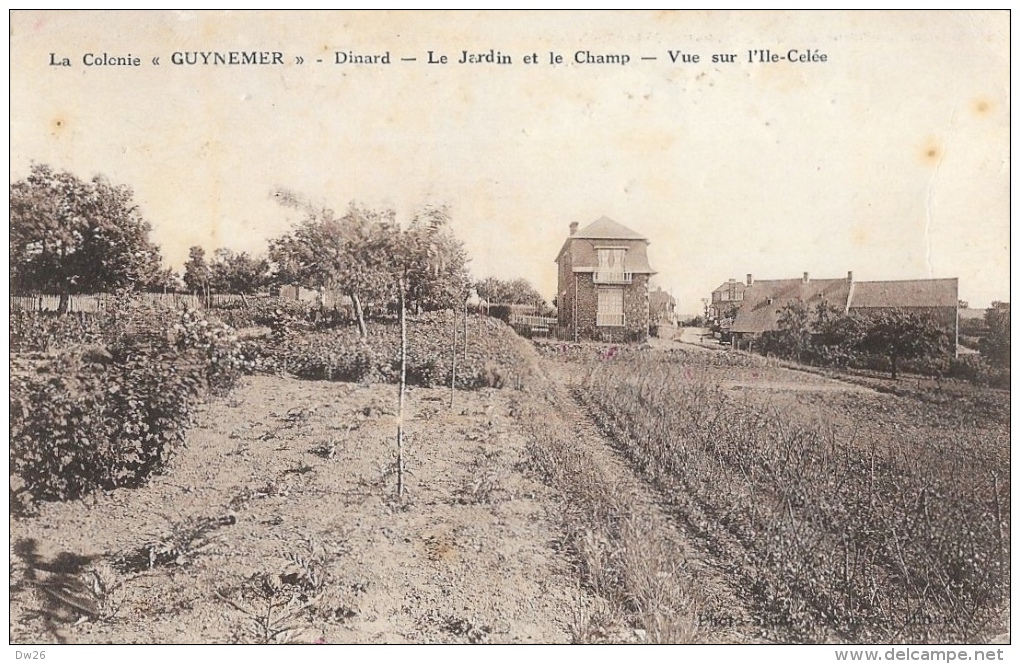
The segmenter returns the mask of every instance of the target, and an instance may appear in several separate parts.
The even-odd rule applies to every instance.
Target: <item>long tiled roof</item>
[[[756,334],[778,329],[778,320],[784,307],[793,302],[803,302],[811,309],[822,301],[839,309],[954,308],[958,306],[958,278],[943,279],[851,282],[845,279],[813,279],[806,282],[802,279],[760,280],[745,288],[743,301],[731,328],[732,332]]]
[[[912,308],[938,308],[958,306],[958,279],[954,278],[940,279],[890,281],[866,281],[855,284],[854,292],[850,305],[850,309],[869,308],[891,308],[895,307]]]
[[[743,301],[731,327],[732,332],[745,333],[760,333],[765,331],[778,329],[778,320],[782,310],[788,304],[798,301],[802,302],[812,309],[819,303],[824,302],[841,310],[845,308],[850,289],[850,282],[845,279],[816,279],[805,282],[801,279],[787,279],[785,280],[758,280],[744,289]]]

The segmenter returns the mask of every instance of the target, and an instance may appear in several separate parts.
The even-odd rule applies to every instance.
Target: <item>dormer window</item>
[[[625,262],[626,248],[616,247],[596,248],[598,263],[594,276],[595,283],[604,284],[622,284],[631,283],[633,275],[625,270]]]

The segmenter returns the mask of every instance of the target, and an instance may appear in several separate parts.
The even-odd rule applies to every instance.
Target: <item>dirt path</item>
[[[527,441],[508,414],[508,389],[460,393],[451,411],[448,390],[409,390],[407,499],[395,501],[393,386],[353,386],[258,376],[247,380],[231,397],[210,404],[170,472],[138,490],[119,490],[82,503],[45,505],[35,518],[11,519],[12,561],[11,642],[220,643],[287,640],[325,643],[568,642],[572,607],[583,600],[567,555],[557,549],[557,505],[549,489],[519,472]]]
[[[713,338],[707,328],[681,327],[676,330],[674,340],[688,350],[699,350],[708,352],[726,350],[725,346],[720,345],[717,340]]]

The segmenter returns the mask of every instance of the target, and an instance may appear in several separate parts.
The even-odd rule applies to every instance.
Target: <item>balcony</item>
[[[628,284],[632,283],[633,273],[631,272],[612,270],[597,269],[593,274],[593,280],[595,284]]]

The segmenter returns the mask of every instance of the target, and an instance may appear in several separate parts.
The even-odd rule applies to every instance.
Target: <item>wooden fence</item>
[[[349,305],[349,298],[329,293],[324,296],[314,291],[307,291],[310,295],[299,298],[295,295],[290,297],[275,297],[264,295],[249,295],[222,293],[214,293],[207,295],[200,295],[185,293],[143,293],[132,296],[145,303],[168,308],[180,308],[184,307],[217,309],[245,307],[257,302],[267,300],[299,300],[325,306],[342,306]],[[94,313],[104,311],[111,307],[116,300],[116,296],[109,294],[90,294],[86,295],[69,295],[68,312]],[[60,297],[56,295],[35,295],[33,296],[9,296],[10,310],[39,311],[58,311]]]
[[[68,299],[68,312],[77,312],[92,313],[104,311],[111,307],[117,298],[109,294],[91,294],[87,295],[70,295]],[[179,308],[185,306],[196,308],[202,307],[202,303],[198,297],[191,294],[169,293],[144,293],[134,296],[146,303],[169,308]],[[41,311],[57,311],[59,307],[60,297],[55,295],[36,295],[34,296],[13,296],[9,298],[10,310]]]
[[[530,336],[548,335],[556,326],[558,322],[556,318],[533,315],[517,314],[511,314],[510,319],[511,326],[520,331],[525,331]]]

